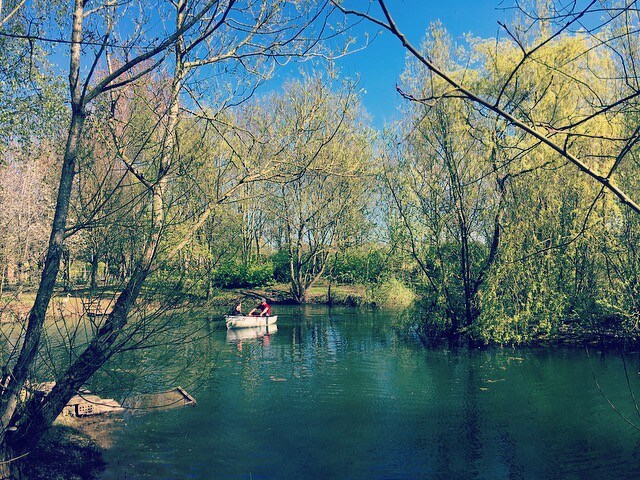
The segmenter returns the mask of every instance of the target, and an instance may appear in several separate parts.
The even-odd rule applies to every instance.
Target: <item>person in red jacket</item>
[[[264,316],[270,316],[271,314],[271,308],[270,306],[267,302],[265,298],[262,298],[260,304],[249,312],[249,315]]]

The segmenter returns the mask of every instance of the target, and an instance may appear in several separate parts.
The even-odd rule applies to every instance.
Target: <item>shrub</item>
[[[395,278],[392,278],[376,286],[373,291],[373,300],[377,306],[400,308],[407,308],[412,305],[416,298],[415,292]]]
[[[213,282],[217,287],[228,288],[253,287],[267,284],[273,280],[274,268],[273,263],[269,261],[261,263],[248,264],[238,263],[234,261],[228,261],[218,267],[213,275]]]
[[[289,268],[289,262],[288,253],[284,250],[280,250],[270,257],[270,261],[273,266],[273,278],[276,282],[283,283],[287,283],[291,281],[291,276]]]

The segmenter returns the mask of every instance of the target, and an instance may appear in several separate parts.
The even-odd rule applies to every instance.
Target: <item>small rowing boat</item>
[[[271,325],[275,324],[277,321],[277,315],[265,316],[256,316],[234,315],[225,316],[226,325],[228,329],[233,328],[238,328],[257,327]]]

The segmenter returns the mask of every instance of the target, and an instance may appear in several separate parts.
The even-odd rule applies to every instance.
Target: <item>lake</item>
[[[207,350],[195,352],[197,363],[211,365],[210,373],[186,389],[197,399],[197,406],[139,414],[126,414],[113,434],[114,445],[106,455],[108,466],[101,479],[532,479],[640,478],[640,432],[627,423],[622,415],[640,425],[631,393],[640,397],[639,355],[603,354],[582,349],[427,349],[407,335],[392,312],[319,307],[277,307],[278,331],[258,338],[238,338],[238,332],[228,334],[221,321],[212,322]]]

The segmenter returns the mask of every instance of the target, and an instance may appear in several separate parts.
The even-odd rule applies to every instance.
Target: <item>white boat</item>
[[[277,315],[265,316],[256,316],[234,315],[225,316],[226,325],[228,329],[233,328],[238,328],[257,327],[271,325],[275,324],[277,321]]]

